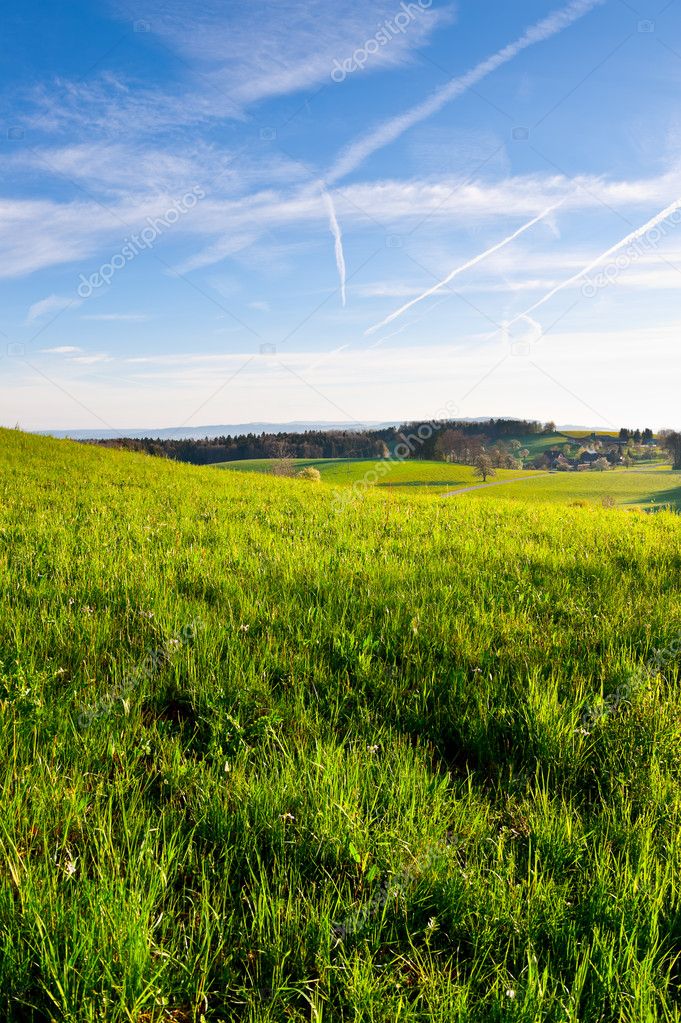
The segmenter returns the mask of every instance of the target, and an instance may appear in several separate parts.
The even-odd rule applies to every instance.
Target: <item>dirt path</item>
[[[441,495],[444,498],[455,496],[463,493],[495,486],[510,484],[549,475],[551,475],[547,472],[540,472],[530,476],[497,481],[475,485],[451,491]]]

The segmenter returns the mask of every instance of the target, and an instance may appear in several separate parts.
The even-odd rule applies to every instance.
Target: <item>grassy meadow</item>
[[[360,494],[368,485],[389,488],[428,486],[430,493],[439,493],[454,489],[476,485],[480,482],[475,476],[471,466],[426,460],[389,460],[336,458],[332,459],[291,459],[297,471],[310,467],[318,469],[323,482],[335,486],[356,486]],[[227,469],[231,471],[266,473],[271,475],[275,462],[271,459],[251,459],[219,463],[210,466],[211,469]],[[537,470],[498,470],[495,479],[510,480],[530,475]]]
[[[503,491],[477,490],[470,495],[478,500],[493,501],[502,497],[509,500],[571,504],[575,506],[614,502],[615,504],[654,510],[662,508],[681,510],[681,472],[648,468],[644,469],[619,469],[602,472],[553,472],[548,475],[540,475],[516,487],[504,487]]]
[[[330,459],[308,460],[293,460],[297,471],[311,465],[320,471],[322,482],[338,488],[351,487],[359,497],[370,487],[393,488],[428,488],[422,492],[438,496],[457,489],[481,487],[474,492],[477,500],[497,502],[500,498],[506,500],[583,505],[608,503],[652,509],[669,508],[681,511],[681,474],[657,463],[644,463],[630,469],[617,469],[604,472],[544,472],[532,469],[512,470],[496,470],[496,475],[487,482],[494,485],[485,490],[474,474],[473,467],[428,460],[386,461],[355,459]],[[242,472],[272,473],[274,462],[270,458],[219,463],[207,468]],[[509,485],[499,489],[496,484],[517,481],[519,485]],[[383,465],[385,472],[377,471]]]
[[[0,434],[0,750],[0,1018],[11,1023],[132,1023],[246,1020],[375,1023],[602,1023],[681,1020],[681,728],[678,655],[681,648],[681,519],[671,510],[645,515],[599,503],[526,499],[529,488],[563,484],[554,475],[443,500],[412,486],[375,487],[337,507],[333,487],[258,473],[224,472],[3,430]],[[447,486],[466,478],[463,468],[446,465]]]

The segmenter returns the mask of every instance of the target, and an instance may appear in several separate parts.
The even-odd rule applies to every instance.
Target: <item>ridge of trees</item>
[[[561,448],[556,448],[556,423],[502,418],[483,421],[448,420],[444,421],[415,420],[396,427],[368,430],[309,430],[302,432],[253,433],[182,440],[149,437],[90,440],[85,442],[100,446],[120,448],[199,465],[250,459],[304,459],[345,458],[380,459],[390,457],[445,460],[473,465],[482,453],[490,458],[493,468],[517,468],[532,464],[542,467],[561,458],[575,466],[588,447],[594,447],[613,463],[622,461],[622,451],[628,457],[635,457],[636,446],[653,442],[653,430],[621,429],[618,437],[601,437],[596,433],[578,440],[559,433]],[[547,436],[547,450],[532,456],[517,437]]]

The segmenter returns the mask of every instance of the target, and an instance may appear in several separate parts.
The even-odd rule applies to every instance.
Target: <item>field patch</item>
[[[435,461],[412,459],[401,461],[387,459],[383,460],[351,459],[321,459],[313,460],[295,459],[294,463],[297,471],[309,466],[319,469],[323,482],[337,486],[354,486],[360,489],[371,486],[384,488],[428,487],[430,493],[440,493],[450,489],[472,485],[478,482],[470,466]],[[219,463],[209,468],[216,469],[226,469],[244,472],[271,473],[275,461],[266,459]],[[533,470],[498,470],[495,479],[508,480],[532,474]]]
[[[487,501],[497,498],[526,502],[545,502],[568,505],[582,502],[587,505],[610,504],[638,507],[647,510],[655,510],[666,507],[681,511],[681,472],[662,470],[617,469],[604,472],[555,472],[532,479],[517,487],[502,487],[495,496],[490,490],[477,490],[468,495],[471,499]]]

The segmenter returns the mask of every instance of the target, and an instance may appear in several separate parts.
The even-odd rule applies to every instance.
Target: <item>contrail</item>
[[[335,240],[335,255],[340,283],[342,307],[346,306],[346,270],[341,231],[337,218],[334,204],[330,194],[322,187],[322,194],[329,218],[329,224],[330,230]]]
[[[379,323],[372,326],[365,331],[365,335],[371,334],[388,324],[400,316],[413,306],[434,294],[461,273],[479,263],[511,242],[535,225],[564,203],[564,199],[552,205],[523,225],[514,232],[490,248],[455,269],[442,280],[417,297],[411,300],[392,313]]]
[[[404,113],[393,118],[373,132],[351,144],[340,156],[326,177],[326,183],[333,184],[357,168],[373,153],[399,138],[407,130],[437,112],[450,101],[461,96],[498,68],[511,60],[522,51],[559,33],[605,0],[573,0],[567,6],[549,15],[529,28],[520,37],[457,78],[422,102]]]
[[[504,325],[508,327],[519,320],[527,317],[535,310],[548,301],[559,292],[577,282],[597,266],[621,249],[635,241],[681,208],[681,197],[669,205],[639,228],[633,231],[620,241],[594,259],[580,271],[557,285],[541,298],[524,311]]]
[[[529,344],[533,344],[539,341],[543,334],[543,329],[540,323],[527,314],[523,314],[521,319],[526,320],[528,325],[531,329],[533,335],[518,339],[520,343]],[[506,341],[510,341],[510,337],[508,328],[515,320],[502,323],[504,337]]]

